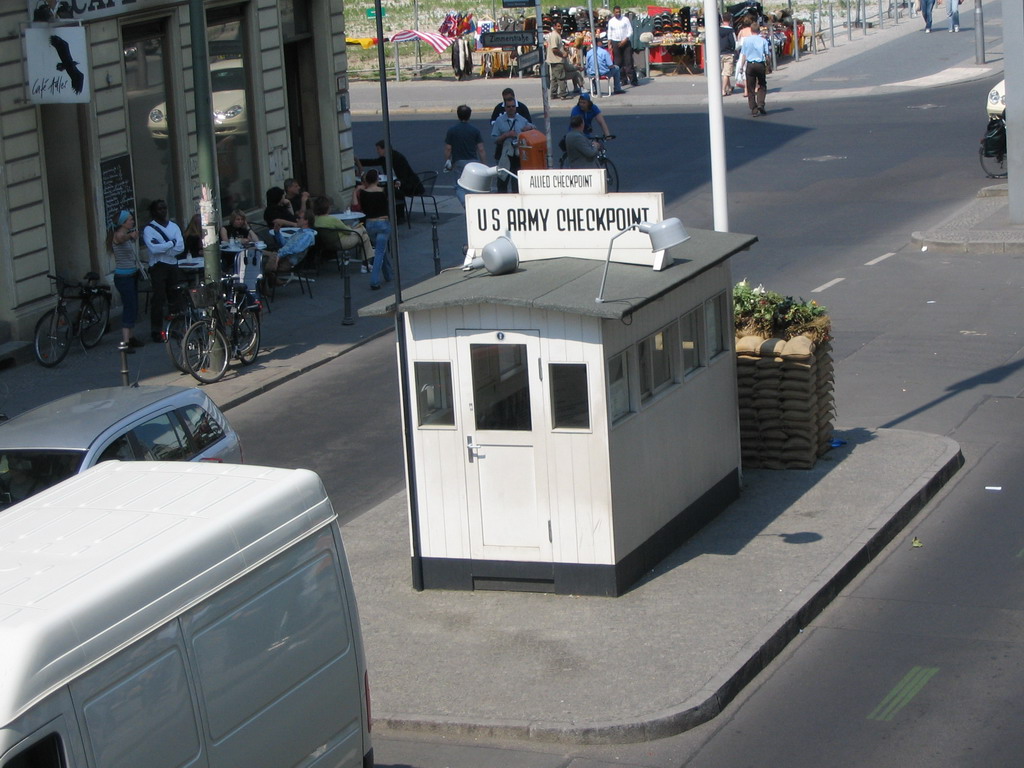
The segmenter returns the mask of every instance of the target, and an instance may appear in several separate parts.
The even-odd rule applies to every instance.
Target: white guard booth
[[[469,258],[481,253],[491,266],[447,271],[403,291],[399,308],[392,297],[361,310],[363,316],[403,314],[400,364],[406,367],[411,391],[404,394],[411,454],[410,521],[414,586],[448,589],[493,589],[618,596],[735,499],[740,491],[740,454],[729,258],[757,241],[752,235],[690,230],[688,240],[664,251],[652,251],[652,240],[639,224],[662,222],[662,194],[605,194],[600,171],[521,171],[520,194],[466,196]],[[507,254],[518,250],[518,265]]]

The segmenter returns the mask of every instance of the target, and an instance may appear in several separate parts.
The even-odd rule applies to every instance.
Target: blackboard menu
[[[121,210],[127,210],[134,213],[135,203],[132,175],[131,158],[126,154],[101,161],[101,173],[104,202],[105,222],[108,227],[116,221],[116,217]]]

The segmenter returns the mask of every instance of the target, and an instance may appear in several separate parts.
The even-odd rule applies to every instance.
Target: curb
[[[850,583],[926,505],[965,463],[959,444],[942,436],[945,452],[903,491],[832,563],[833,572],[808,585],[779,615],[784,617],[779,625],[760,632],[733,658],[733,666],[713,677],[703,689],[676,708],[655,713],[644,718],[617,722],[551,723],[518,720],[473,722],[455,718],[376,714],[373,725],[379,730],[460,737],[521,740],[578,745],[605,745],[643,742],[673,736],[696,727],[714,718]]]

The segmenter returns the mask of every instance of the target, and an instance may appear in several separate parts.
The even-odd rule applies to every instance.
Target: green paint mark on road
[[[915,666],[907,674],[887,695],[879,705],[868,715],[867,719],[882,721],[891,721],[896,714],[917,695],[928,681],[938,672],[940,668],[928,668]]]

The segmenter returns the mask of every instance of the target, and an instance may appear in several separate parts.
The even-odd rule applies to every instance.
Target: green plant
[[[735,284],[733,295],[735,332],[738,336],[755,335],[764,338],[776,338],[789,339],[799,335],[806,335],[816,342],[831,340],[831,324],[827,309],[816,302],[798,299],[765,289],[761,284],[753,288],[745,280]]]

